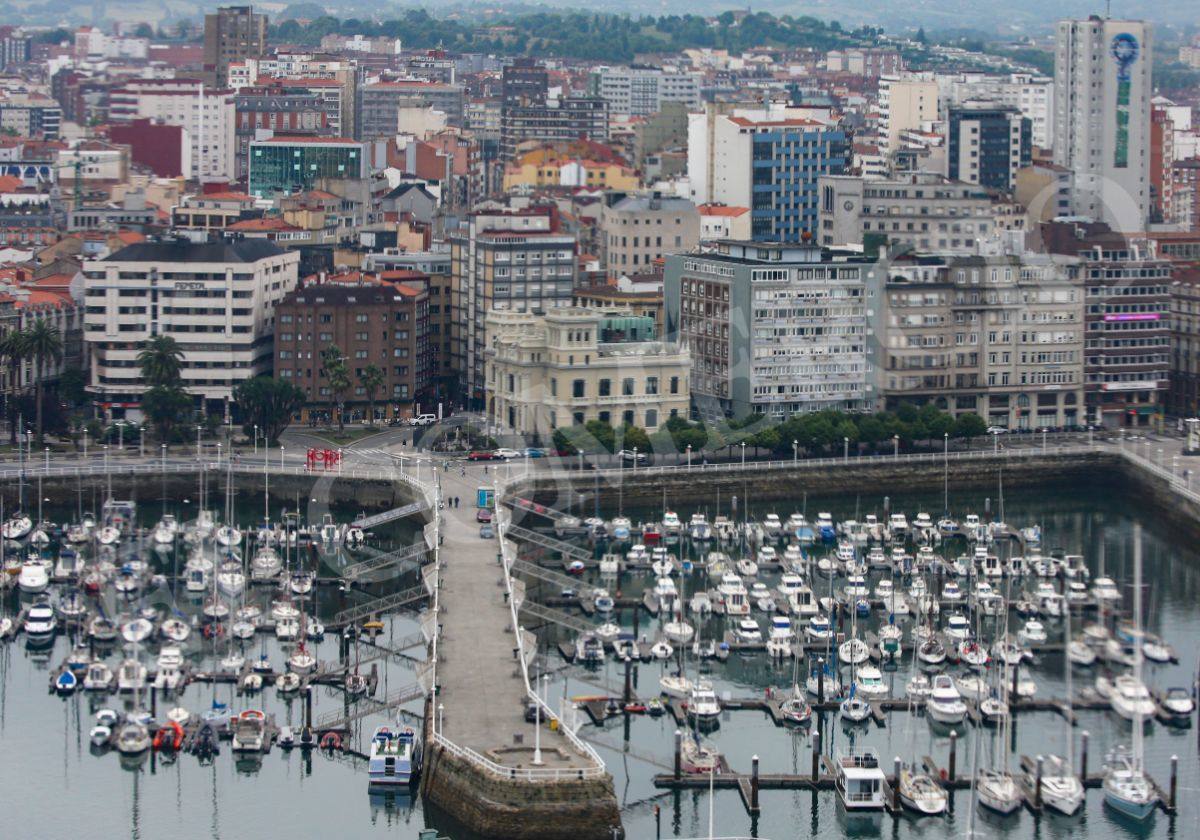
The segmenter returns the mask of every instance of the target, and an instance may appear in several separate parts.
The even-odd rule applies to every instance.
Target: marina
[[[374,515],[342,507],[292,519],[310,532],[291,547],[284,535],[277,576],[252,574],[263,489],[233,490],[232,517],[217,511],[206,547],[220,557],[222,523],[238,522],[243,586],[187,594],[188,530],[198,518],[180,509],[172,554],[153,547],[165,511],[150,479],[135,493],[130,536],[116,543],[110,576],[95,594],[81,586],[101,552],[82,550],[76,571],[53,555],[44,590],[22,590],[28,538],[5,595],[0,742],[51,759],[30,730],[62,732],[70,782],[127,801],[140,824],[172,827],[198,804],[165,808],[152,791],[197,786],[215,814],[245,814],[238,779],[251,778],[294,805],[282,819],[331,826],[349,819],[356,833],[400,827],[406,837],[430,823],[450,837],[476,837],[433,796],[420,796],[417,773],[452,743],[537,786],[599,766],[611,776],[626,836],[703,836],[711,794],[718,834],[781,837],[801,818],[818,838],[885,831],[947,837],[970,829],[1017,837],[1086,824],[1090,837],[1157,836],[1197,820],[1181,791],[1196,783],[1195,656],[1186,639],[1197,628],[1195,554],[1145,507],[1118,505],[1103,487],[1065,497],[1050,490],[958,490],[951,496],[802,494],[785,502],[747,500],[733,481],[717,496],[618,509],[609,497],[541,517],[521,503],[498,510],[498,539],[480,539],[474,505],[443,510],[443,539],[424,532],[421,505],[402,517],[386,516],[348,546],[345,534]],[[1148,703],[1142,755],[1157,815],[1130,817],[1105,804],[1109,767],[1132,740],[1122,704],[1138,650]],[[1006,765],[1020,806],[1004,815],[978,804],[973,778]],[[429,627],[431,544],[442,549],[441,597],[496,608],[463,615],[449,599],[439,632]],[[1047,803],[1060,778],[1046,768],[1064,754],[1083,794],[1074,817]],[[936,720],[925,688],[946,674],[963,710],[951,724]],[[846,755],[867,778],[879,806],[847,808]],[[1144,547],[1143,629],[1133,621],[1135,527]],[[442,493],[472,500],[480,475],[442,474]],[[149,560],[145,581],[132,597],[116,587],[135,558]],[[28,632],[44,597],[57,624],[48,644]],[[438,703],[426,699],[431,633],[439,638]],[[902,510],[907,528],[879,540],[855,523],[890,522]],[[43,551],[52,556],[74,522],[66,506],[42,515],[65,524]],[[513,620],[514,609],[526,634],[517,664],[512,635],[487,629]],[[87,690],[90,666],[100,660],[109,670],[109,690]],[[508,712],[534,695],[545,700],[520,727]],[[366,800],[362,816],[335,816],[337,798]],[[973,515],[987,535],[973,541],[959,533]],[[128,691],[117,688],[128,661],[141,661]],[[223,495],[228,474],[212,471],[210,495]],[[227,616],[205,621],[217,602],[229,606]],[[1084,665],[1076,641],[1096,656]]]

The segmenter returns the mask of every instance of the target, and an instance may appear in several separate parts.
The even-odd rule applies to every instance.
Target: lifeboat
[[[176,752],[181,748],[183,740],[183,729],[176,721],[170,720],[158,729],[153,739],[152,744],[154,751],[168,750]]]

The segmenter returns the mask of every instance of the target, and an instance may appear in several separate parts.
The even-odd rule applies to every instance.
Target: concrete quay
[[[436,676],[438,691],[427,705],[425,766],[422,777],[422,794],[471,833],[484,837],[542,840],[586,838],[609,840],[620,827],[620,814],[611,779],[598,757],[567,736],[559,724],[550,725],[544,708],[538,765],[536,725],[524,719],[529,696],[513,622],[504,567],[499,563],[500,542],[479,537],[473,502],[477,485],[470,479],[443,472],[443,496],[457,496],[468,504],[443,509]]]

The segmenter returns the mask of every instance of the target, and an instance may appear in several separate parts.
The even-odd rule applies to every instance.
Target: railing
[[[1136,451],[1136,447],[1132,444],[1121,445],[1119,450],[1120,454],[1127,462],[1156,476],[1167,482],[1169,488],[1183,498],[1200,506],[1200,491],[1192,489],[1192,480],[1195,470],[1188,469],[1178,472],[1173,468],[1167,468],[1164,463],[1155,463],[1153,459]]]

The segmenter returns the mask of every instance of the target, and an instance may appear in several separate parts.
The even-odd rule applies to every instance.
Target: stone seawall
[[[889,494],[941,491],[946,480],[951,490],[996,489],[1002,473],[1005,493],[1025,487],[1109,481],[1121,474],[1125,464],[1118,454],[1102,451],[1066,454],[1052,451],[1034,456],[1008,457],[1001,455],[949,461],[948,473],[937,456],[928,460],[872,461],[851,458],[844,462],[815,464],[803,462],[772,468],[732,465],[663,472],[625,470],[620,492],[608,474],[579,473],[568,479],[535,475],[512,482],[509,495],[523,496],[562,511],[578,503],[581,495],[591,501],[598,491],[603,506],[614,506],[619,492],[626,507],[661,506],[664,490],[673,505],[693,500],[710,500],[719,491],[725,496],[746,487],[753,502],[799,498],[803,494],[830,496],[862,493]]]
[[[511,840],[611,840],[614,836],[622,838],[620,813],[610,775],[602,779],[550,781],[534,783],[505,780],[484,772],[471,763],[435,746],[426,746],[421,781],[421,790],[427,804],[433,803],[438,812],[434,823],[444,830],[443,822],[453,823],[460,832],[452,835]]]

